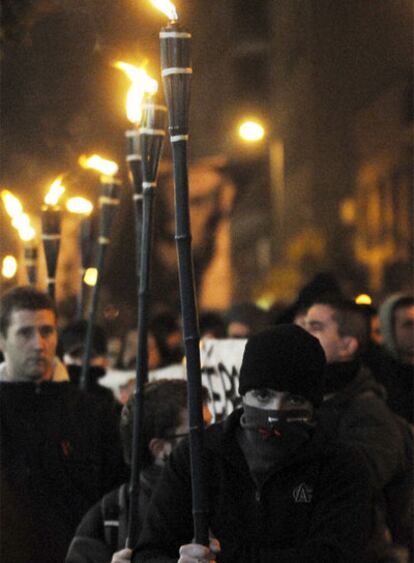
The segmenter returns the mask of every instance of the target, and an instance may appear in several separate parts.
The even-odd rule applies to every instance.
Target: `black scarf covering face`
[[[254,478],[267,473],[284,462],[288,457],[310,439],[313,427],[312,414],[308,409],[276,410],[262,409],[255,407],[243,405],[244,412],[240,419],[241,430],[238,440]]]
[[[342,362],[334,362],[326,365],[325,370],[325,377],[324,394],[332,394],[343,390],[357,375],[361,365],[359,361],[355,360],[354,361]]]

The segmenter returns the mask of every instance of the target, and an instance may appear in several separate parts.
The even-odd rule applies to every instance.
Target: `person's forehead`
[[[312,317],[320,319],[330,320],[334,320],[334,315],[335,311],[330,305],[324,304],[313,304],[309,309],[307,315],[308,318],[312,318]]]
[[[56,326],[56,318],[54,313],[52,310],[44,309],[37,310],[19,309],[14,309],[11,314],[9,328],[16,328],[26,326],[30,326],[49,325]]]
[[[400,319],[407,318],[414,318],[414,305],[407,305],[409,306],[404,306],[398,307],[395,311],[395,317]]]

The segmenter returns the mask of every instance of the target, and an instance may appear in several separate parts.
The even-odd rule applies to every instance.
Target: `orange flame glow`
[[[72,213],[86,215],[90,215],[93,210],[93,206],[91,202],[85,198],[81,197],[73,197],[68,199],[66,203],[66,207],[68,211]]]
[[[174,4],[169,0],[151,0],[152,5],[162,12],[168,17],[170,21],[176,21],[178,20],[178,16]]]
[[[158,82],[150,77],[143,67],[137,67],[131,64],[121,61],[117,61],[113,66],[118,69],[123,71],[128,77],[132,83],[128,92],[126,102],[126,110],[128,119],[133,123],[137,124],[141,121],[142,104],[145,94],[154,95],[158,89]]]
[[[44,199],[44,204],[51,206],[56,206],[60,197],[65,192],[65,188],[62,184],[62,174],[53,181]]]
[[[33,227],[29,224],[22,227],[18,232],[20,239],[25,242],[28,242],[34,239],[36,235],[36,233]]]
[[[12,218],[19,216],[23,213],[23,208],[21,203],[19,199],[12,194],[8,189],[2,190],[0,195],[6,210],[7,214]]]
[[[17,269],[17,261],[14,256],[8,255],[3,258],[2,267],[2,276],[7,279],[11,279],[16,275]]]
[[[104,175],[109,177],[113,177],[117,173],[118,169],[118,165],[114,162],[109,160],[104,159],[98,155],[96,154],[89,157],[85,155],[81,155],[78,161],[81,166],[86,169],[92,169],[97,171]]]
[[[30,221],[28,214],[23,212],[23,207],[18,198],[13,195],[9,190],[2,190],[0,195],[4,204],[6,211],[12,220],[12,225],[18,232],[20,239],[24,241],[29,241],[35,238],[36,233]]]

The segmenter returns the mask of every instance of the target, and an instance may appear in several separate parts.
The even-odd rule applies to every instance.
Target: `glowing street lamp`
[[[244,141],[249,143],[253,143],[261,141],[264,138],[265,132],[264,128],[261,123],[255,120],[245,120],[240,124],[238,129],[239,137]]]

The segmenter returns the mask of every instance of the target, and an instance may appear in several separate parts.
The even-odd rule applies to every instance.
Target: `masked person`
[[[243,400],[243,407],[236,410],[225,420],[206,429],[202,456],[208,501],[208,521],[210,533],[213,538],[209,547],[193,543],[189,445],[186,439],[171,454],[149,506],[147,516],[132,561],[138,563],[150,561],[187,563],[208,562],[215,559],[223,563],[260,563],[360,561],[372,526],[372,498],[365,467],[357,452],[349,448],[330,443],[314,424],[313,411],[322,399],[325,356],[318,340],[296,325],[280,325],[252,336],[247,342],[240,371],[239,390]]]

